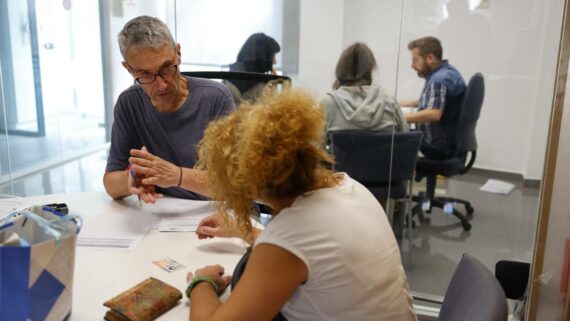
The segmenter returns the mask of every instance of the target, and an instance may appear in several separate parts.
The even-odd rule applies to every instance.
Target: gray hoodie
[[[409,127],[404,118],[400,107],[398,103],[395,99],[388,91],[376,84],[368,86],[342,86],[327,95],[322,102],[325,108],[327,116],[327,131],[354,129],[360,129],[372,131],[384,131],[391,132],[394,125],[396,132],[408,131]]]

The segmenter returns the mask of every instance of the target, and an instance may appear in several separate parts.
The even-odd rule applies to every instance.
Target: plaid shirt
[[[424,139],[423,144],[431,145],[445,153],[452,152],[455,148],[455,132],[457,120],[460,111],[462,100],[466,87],[464,80],[458,71],[445,60],[428,76],[421,94],[418,110],[437,109],[443,111],[442,118],[437,122],[419,124],[418,127],[424,134]]]

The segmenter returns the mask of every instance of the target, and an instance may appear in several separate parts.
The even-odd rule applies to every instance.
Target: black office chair
[[[403,199],[407,205],[411,204],[411,182],[414,176],[414,170],[422,136],[421,132],[382,133],[359,130],[342,130],[328,132],[329,146],[329,151],[335,158],[334,170],[338,172],[346,172],[351,177],[368,188],[375,197],[382,198]],[[404,215],[400,216],[401,220],[393,223],[393,208],[389,207],[387,213],[397,236],[402,226]]]
[[[416,167],[416,182],[426,177],[426,191],[413,198],[418,203],[414,208],[413,213],[423,217],[422,205],[427,204],[426,212],[430,213],[432,208],[435,207],[449,211],[460,220],[464,230],[468,231],[472,228],[467,217],[452,206],[455,203],[464,204],[467,215],[471,216],[474,210],[472,206],[468,201],[451,197],[438,197],[434,196],[435,192],[436,180],[437,175],[441,175],[447,177],[458,175],[462,175],[469,171],[475,162],[477,151],[477,145],[475,129],[480,113],[484,97],[484,79],[482,73],[477,73],[471,77],[467,86],[458,120],[456,132],[456,142],[457,152],[455,156],[444,159],[436,159],[422,158],[418,159]]]
[[[530,272],[530,263],[517,261],[505,260],[501,260],[496,263],[495,268],[495,276],[501,285],[507,298],[513,300],[512,307],[512,314],[516,319],[523,320],[525,317],[526,307],[528,296]]]
[[[413,295],[415,300],[441,304],[440,312],[438,317],[438,321],[469,321],[473,320],[484,321],[506,321],[508,317],[508,306],[504,291],[492,272],[480,262],[471,256],[464,254],[453,275],[442,301],[426,296]]]
[[[530,272],[530,263],[517,261],[505,260],[501,260],[496,263],[495,268],[495,275],[505,292],[507,298],[515,300],[520,300],[524,295],[527,288]]]
[[[244,101],[249,100],[254,100],[266,90],[280,89],[277,87],[288,88],[291,86],[291,79],[287,76],[268,74],[248,72],[220,71],[183,71],[182,74],[188,76],[193,77],[213,79],[220,79],[228,87],[234,99],[235,105],[238,106]],[[240,92],[236,86],[231,83],[234,81],[250,81],[259,83],[260,85],[253,88],[245,93]]]

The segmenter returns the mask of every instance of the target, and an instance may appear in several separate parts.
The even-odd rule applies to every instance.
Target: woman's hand
[[[245,233],[238,228],[233,219],[225,219],[220,213],[215,213],[203,218],[200,222],[196,230],[196,233],[199,239],[204,239],[218,237],[227,238],[236,237],[241,239],[251,245],[254,243],[257,237],[261,232],[261,230],[257,228],[252,228],[252,230],[247,233]]]
[[[224,275],[224,268],[220,265],[209,265],[202,268],[198,269],[193,273],[189,271],[186,278],[187,282],[190,282],[194,276],[207,276],[211,278],[216,284],[218,288],[217,294],[222,293],[227,287],[227,286],[231,284],[231,275]]]
[[[241,237],[241,232],[237,227],[233,219],[225,219],[220,213],[216,213],[207,216],[201,220],[196,230],[196,233],[199,239],[204,239],[218,237],[226,238],[237,237]]]
[[[130,151],[131,157],[129,158],[129,162],[134,165],[132,167],[135,172],[143,175],[141,182],[145,185],[156,185],[164,188],[173,187],[177,187],[181,181],[182,177],[182,172],[181,168],[159,157],[154,155],[147,151],[146,147],[143,146],[140,150],[136,149],[131,149]]]

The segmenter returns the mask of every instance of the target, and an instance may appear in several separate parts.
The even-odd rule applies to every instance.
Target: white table
[[[236,264],[245,251],[245,244],[239,239],[220,239],[198,240],[194,232],[160,232],[151,229],[133,250],[103,249],[84,247],[77,247],[75,265],[72,314],[69,321],[79,321],[102,320],[107,309],[102,303],[151,276],[161,280],[177,288],[184,294],[186,284],[185,277],[188,272],[209,264],[221,264],[228,274],[232,273]],[[155,214],[145,210],[148,206],[139,207],[135,197],[130,197],[120,201],[114,201],[103,192],[81,193],[59,194],[28,197],[37,205],[52,203],[67,203],[70,213],[81,215],[85,224],[111,213],[132,216],[132,220],[152,218]],[[160,317],[160,321],[173,320],[188,320],[188,300],[184,297],[178,305]],[[187,268],[169,273],[161,269],[151,262],[169,257],[187,266]]]

